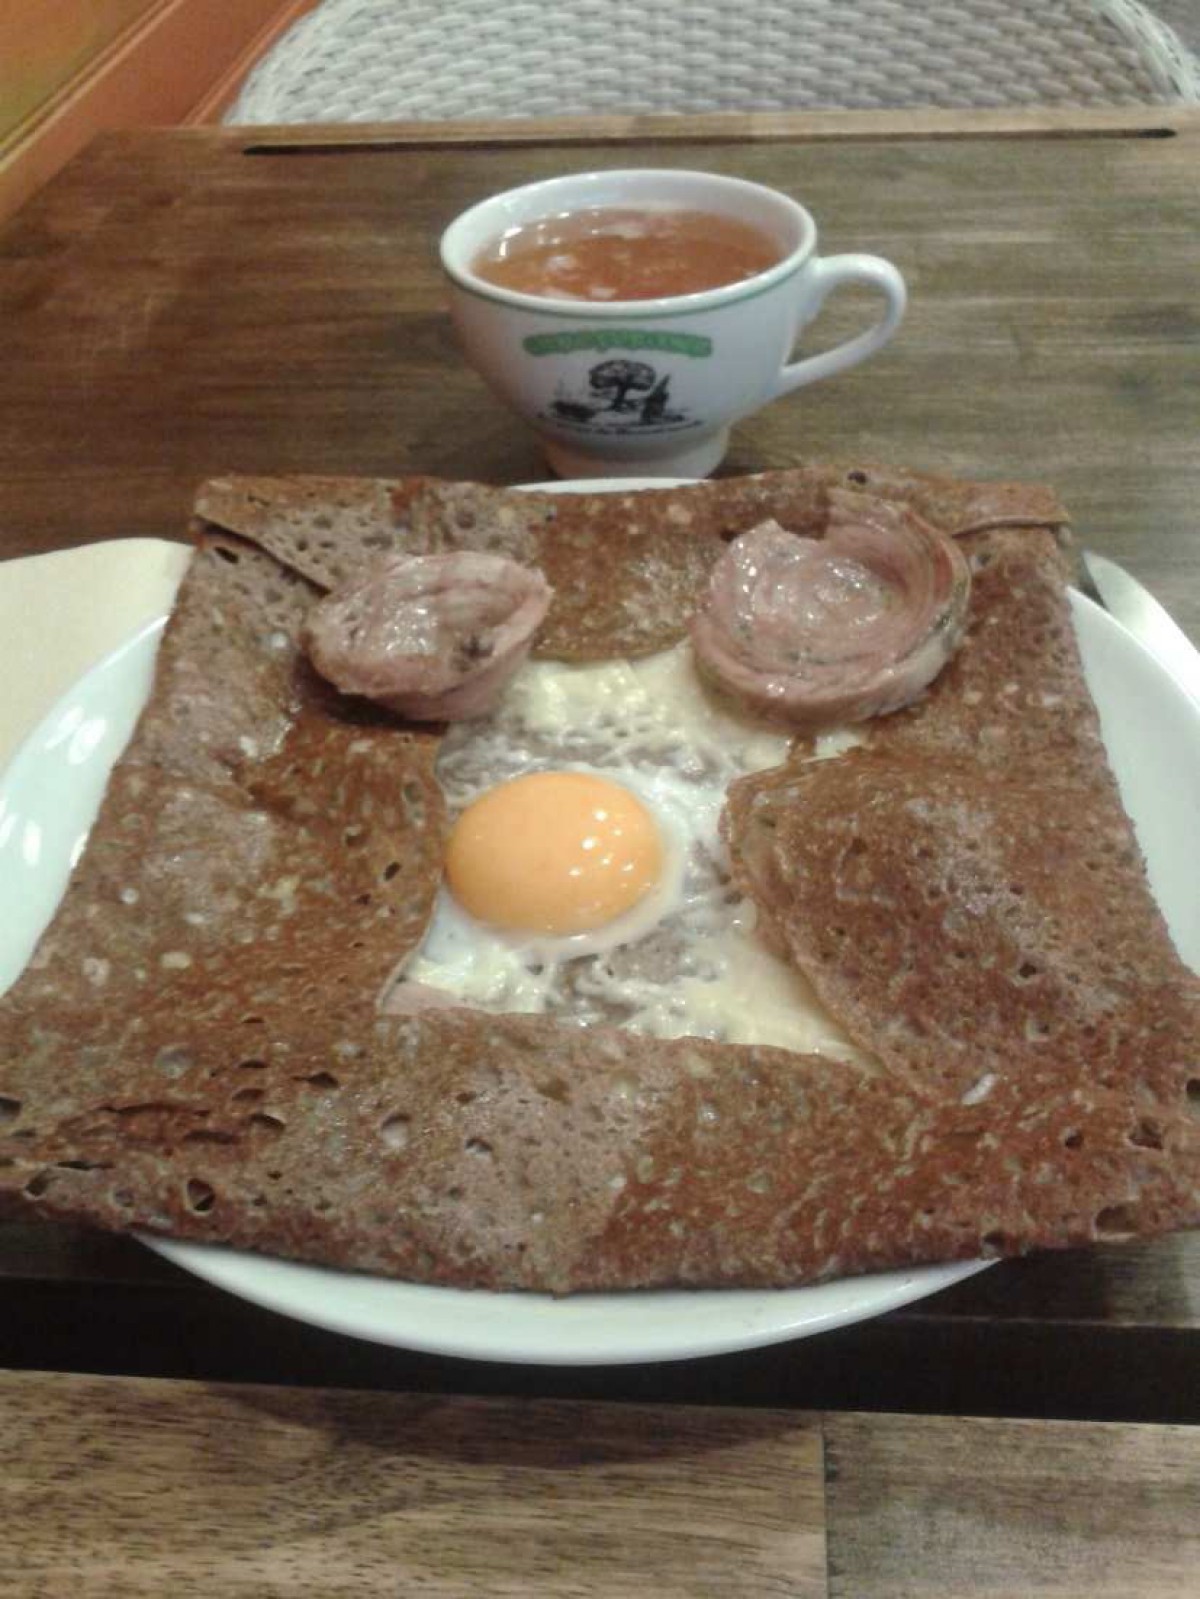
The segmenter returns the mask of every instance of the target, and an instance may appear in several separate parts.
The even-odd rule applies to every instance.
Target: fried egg
[[[446,882],[456,902],[478,921],[509,932],[571,941],[576,954],[631,937],[661,914],[663,895],[677,882],[681,863],[676,837],[655,821],[654,806],[639,799],[632,787],[598,772],[574,769],[531,773],[503,783],[474,800],[460,816],[449,837],[445,856]]]
[[[425,940],[405,964],[400,979],[452,995],[462,1004],[493,1011],[544,1014],[583,1025],[617,1025],[661,1037],[694,1036],[850,1057],[854,1048],[817,1002],[805,979],[766,948],[755,933],[756,908],[734,888],[719,825],[726,789],[739,776],[779,764],[787,756],[791,739],[714,697],[695,672],[689,643],[644,659],[575,665],[527,661],[490,717],[450,728],[436,767],[453,822],[446,849],[446,875]],[[836,754],[859,735],[827,734],[817,743],[816,759]]]

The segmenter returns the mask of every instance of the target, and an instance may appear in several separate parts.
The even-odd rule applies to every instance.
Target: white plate
[[[395,1346],[479,1359],[556,1364],[622,1363],[687,1358],[763,1346],[866,1319],[930,1294],[983,1268],[979,1261],[865,1276],[797,1290],[642,1292],[580,1295],[561,1300],[533,1294],[471,1292],[406,1284],[216,1248],[146,1238],[151,1247],[187,1270],[252,1302],[318,1326]],[[100,802],[109,771],[131,731],[151,681],[162,618],[142,629],[83,677],[20,748],[0,782],[0,989],[15,980],[56,908]],[[1193,887],[1200,878],[1200,717],[1186,695],[1129,635],[1087,599],[1071,596],[1089,682],[1100,709],[1110,755],[1149,864],[1151,883],[1184,958],[1200,967],[1200,908]]]

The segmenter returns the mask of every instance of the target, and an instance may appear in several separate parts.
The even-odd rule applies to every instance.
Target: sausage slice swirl
[[[415,722],[463,720],[487,715],[526,656],[553,594],[540,571],[503,557],[476,551],[430,556],[388,555],[337,587],[313,608],[306,621],[302,642],[317,670],[343,692],[365,696]]]
[[[797,535],[768,520],[736,538],[713,570],[705,606],[692,620],[691,635],[699,668],[706,677],[748,707],[805,732],[858,722],[899,709],[915,700],[951,658],[963,637],[970,591],[970,567],[955,542],[934,530],[907,506],[832,489],[828,530],[820,540]]]

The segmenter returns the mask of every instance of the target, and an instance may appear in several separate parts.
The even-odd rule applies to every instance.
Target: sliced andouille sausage
[[[553,592],[539,570],[489,553],[461,552],[424,557],[386,555],[322,599],[308,615],[302,640],[317,671],[344,692],[365,696],[407,719],[417,721],[460,721],[488,714],[527,655],[535,633],[545,615]]]
[[[744,704],[803,731],[856,722],[899,709],[916,698],[945,665],[961,642],[969,600],[970,574],[967,561],[953,540],[935,531],[906,506],[833,489],[827,533],[821,540],[798,536],[769,521],[734,539],[712,574],[705,608],[692,621],[691,635],[700,671]]]

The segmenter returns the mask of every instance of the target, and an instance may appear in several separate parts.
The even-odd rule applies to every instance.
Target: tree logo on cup
[[[686,412],[669,406],[670,374],[661,374],[647,363],[625,359],[613,359],[593,365],[586,374],[586,387],[559,383],[554,398],[541,414],[547,420],[587,430],[625,433],[650,429],[657,431],[672,430],[693,425]]]
[[[634,410],[637,404],[627,398],[630,391],[653,390],[657,375],[654,368],[643,362],[620,359],[612,359],[590,368],[589,381],[592,391],[601,394],[611,392],[614,396],[610,407],[615,411]]]
[[[580,431],[627,434],[651,430],[655,432],[674,431],[697,425],[686,412],[670,402],[671,374],[633,356],[612,356],[588,367],[582,381],[559,381],[551,403],[538,414],[545,420]],[[531,355],[575,355],[589,350],[604,354],[611,350],[652,351],[701,360],[712,355],[713,342],[709,337],[655,330],[617,328],[530,335],[522,343]]]

